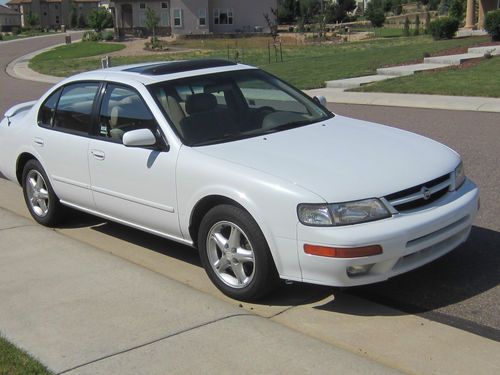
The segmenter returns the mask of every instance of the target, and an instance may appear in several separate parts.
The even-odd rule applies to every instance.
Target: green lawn
[[[31,357],[25,352],[19,349],[0,336],[0,374],[11,375],[48,375],[52,373],[48,369]]]
[[[271,48],[271,64],[269,64],[267,43],[264,38],[250,39],[218,39],[183,42],[185,47],[198,47],[202,44],[204,49],[195,52],[171,54],[159,53],[146,56],[114,57],[111,64],[118,65],[149,61],[157,61],[211,57],[227,58],[229,49],[229,57],[233,59],[237,51],[242,62],[258,66],[288,81],[302,89],[324,87],[324,81],[373,74],[377,68],[387,65],[399,64],[423,58],[424,53],[431,53],[461,46],[471,46],[488,40],[488,37],[476,37],[439,41],[433,41],[429,36],[418,36],[420,37],[379,39],[361,42],[327,45],[283,45],[282,49],[284,62],[275,62],[277,55],[279,60],[280,54]],[[43,73],[59,76],[64,76],[87,70],[95,69],[100,66],[99,58],[85,57],[111,52],[107,48],[123,48],[119,45],[97,43],[86,45],[89,41],[62,47],[35,57],[30,63],[31,68]],[[98,52],[101,47],[104,52]]]
[[[29,62],[29,67],[41,73],[63,77],[74,73],[97,68],[100,66],[100,59],[94,59],[92,65],[89,65],[88,60],[82,59],[101,55],[124,49],[126,45],[115,43],[80,42],[58,47],[36,56]]]
[[[462,69],[452,68],[437,72],[419,73],[415,75],[381,81],[377,83],[366,85],[351,91],[376,92],[406,93],[451,95],[466,96],[500,97],[500,57],[495,57],[490,59],[484,60],[479,64],[471,67]]]

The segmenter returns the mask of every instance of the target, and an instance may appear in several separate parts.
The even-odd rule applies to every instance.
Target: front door
[[[125,28],[132,28],[133,26],[132,7],[130,4],[124,4],[121,6],[122,14],[122,27]]]
[[[181,237],[177,215],[175,172],[176,155],[171,151],[164,151],[157,148],[125,147],[122,143],[123,134],[128,131],[143,128],[148,128],[158,135],[159,129],[155,119],[140,96],[134,89],[122,85],[108,84],[101,105],[99,119],[99,135],[90,141],[90,161],[91,187],[97,210],[113,219],[169,237]]]

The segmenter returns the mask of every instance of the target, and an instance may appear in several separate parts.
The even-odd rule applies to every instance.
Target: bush
[[[14,35],[19,35],[21,33],[21,29],[19,27],[15,26],[13,28],[12,26],[11,33]]]
[[[100,41],[102,40],[102,36],[101,33],[98,33],[94,31],[88,31],[83,34],[82,41]]]
[[[496,41],[500,41],[500,10],[494,10],[496,11],[491,11],[487,13],[485,20],[485,29],[492,38],[492,39]]]
[[[0,31],[0,41],[4,40],[3,39],[3,35]]]
[[[447,17],[444,17],[430,22],[429,27],[429,31],[432,36],[434,40],[445,39],[452,39],[455,34],[458,30],[459,26],[459,21],[455,19]]]
[[[106,41],[110,41],[114,39],[114,33],[111,31],[103,31],[101,34],[102,39]]]
[[[384,12],[382,8],[377,8],[373,6],[370,6],[372,2],[368,3],[366,14],[366,18],[370,21],[373,27],[382,27],[385,21],[385,16]]]
[[[420,35],[420,18],[418,14],[417,14],[415,18],[415,23],[414,36],[416,36]]]

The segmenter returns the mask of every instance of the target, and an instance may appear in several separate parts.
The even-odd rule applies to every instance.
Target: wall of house
[[[178,0],[171,0],[171,16],[172,34],[201,34],[209,32],[209,0],[192,0],[188,1]],[[174,9],[182,9],[182,25],[180,26],[174,24]],[[200,11],[204,11],[205,16],[205,25],[199,25],[199,17]]]
[[[10,31],[13,26],[20,27],[21,25],[21,16],[19,15],[4,14],[0,14],[0,31]]]
[[[216,33],[239,32],[253,32],[256,25],[262,27],[264,32],[269,32],[269,27],[268,27],[263,14],[267,13],[271,15],[270,8],[277,8],[277,0],[253,0],[249,1],[227,0],[210,0],[210,27],[212,32]],[[232,9],[233,24],[214,24],[214,11],[218,9]]]

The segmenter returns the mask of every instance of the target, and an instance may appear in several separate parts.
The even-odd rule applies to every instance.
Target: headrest
[[[199,94],[194,94],[188,97],[187,99],[185,108],[187,113],[190,114],[201,112],[208,111],[215,109],[217,105],[217,101],[215,96],[211,94],[205,93],[201,93]]]

